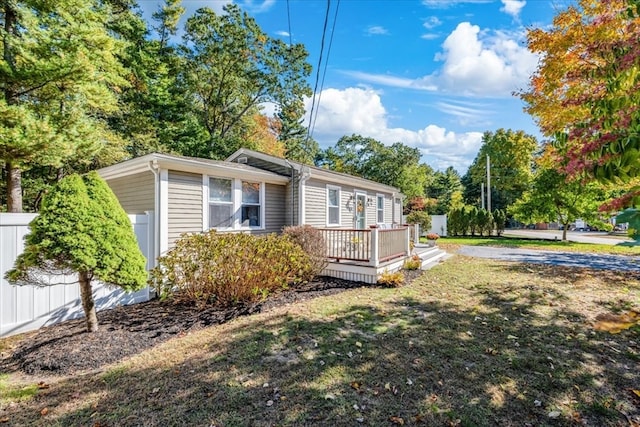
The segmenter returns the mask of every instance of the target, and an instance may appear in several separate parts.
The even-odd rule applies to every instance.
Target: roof
[[[339,183],[346,183],[358,187],[391,193],[395,195],[401,195],[400,189],[371,180],[351,175],[297,162],[260,152],[244,148],[241,148],[226,159],[227,162],[236,162],[243,157],[252,158],[252,165],[258,168],[270,171],[281,175],[290,176],[292,168],[301,174],[308,173],[311,177],[330,182]]]
[[[247,165],[224,161],[157,153],[153,153],[121,162],[98,170],[101,177],[107,180],[126,176],[159,168],[227,177],[248,178],[259,179],[264,182],[278,184],[286,184],[290,179],[286,176]]]

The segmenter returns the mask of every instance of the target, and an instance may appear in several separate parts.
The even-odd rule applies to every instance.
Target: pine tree
[[[15,268],[6,273],[6,277],[11,283],[24,284],[49,284],[43,281],[42,274],[62,274],[77,273],[88,331],[92,332],[98,329],[96,310],[92,294],[92,280],[99,280],[108,285],[120,287],[128,291],[139,290],[146,283],[145,259],[138,246],[130,221],[111,190],[95,171],[83,176],[73,174],[62,179],[44,198],[40,214],[30,224],[31,232],[27,235],[25,250],[16,260]]]

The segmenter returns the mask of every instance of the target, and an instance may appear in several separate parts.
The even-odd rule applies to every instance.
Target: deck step
[[[421,266],[421,270],[427,270],[438,264],[441,261],[451,256],[445,251],[441,249],[436,246],[432,246],[434,247],[415,248],[414,253],[420,257],[422,261]]]

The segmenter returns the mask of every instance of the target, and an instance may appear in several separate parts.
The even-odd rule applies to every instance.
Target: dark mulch
[[[226,322],[236,317],[265,311],[284,305],[298,302],[321,296],[336,294],[349,289],[372,285],[326,277],[319,277],[302,287],[277,294],[260,303],[230,308],[208,307],[204,308],[158,300],[106,310],[98,313],[100,329],[93,333],[87,333],[84,319],[71,320],[40,329],[35,335],[23,340],[8,354],[0,355],[0,372],[13,372],[20,371],[32,375],[50,374],[55,375],[65,375],[94,370],[141,352],[173,337],[208,326]],[[422,274],[421,270],[405,271],[405,283],[409,283]]]

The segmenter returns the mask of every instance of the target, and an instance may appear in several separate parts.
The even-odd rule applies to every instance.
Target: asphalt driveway
[[[468,256],[526,263],[534,263],[555,265],[573,267],[585,267],[604,270],[625,271],[629,271],[640,272],[640,257],[633,257],[618,255],[598,254],[521,249],[478,246],[462,246],[458,251],[459,254]]]

